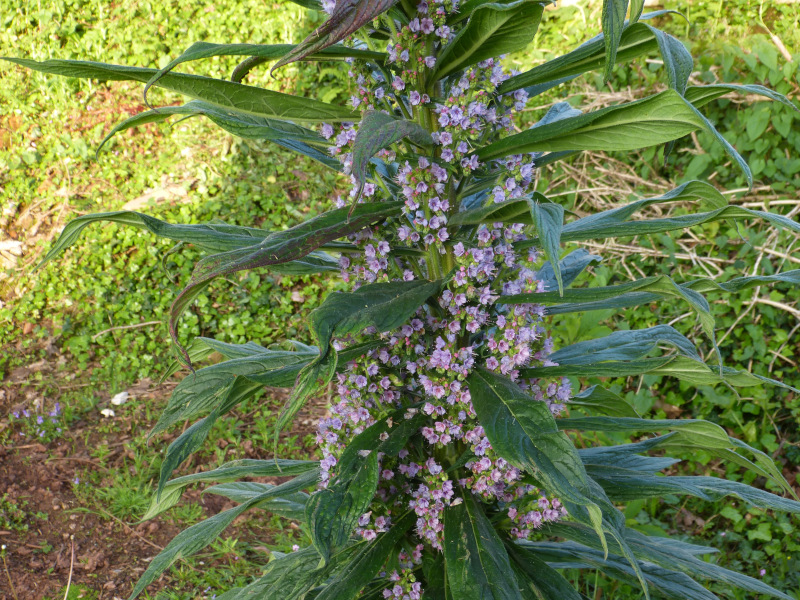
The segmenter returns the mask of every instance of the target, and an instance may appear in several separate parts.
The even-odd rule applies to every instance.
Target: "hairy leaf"
[[[444,508],[444,565],[450,592],[456,598],[479,598],[485,600],[521,600],[519,588],[515,578],[504,546],[495,529],[472,494],[467,491],[461,504]]]
[[[484,60],[523,49],[533,40],[543,13],[543,3],[538,0],[518,0],[506,3],[488,3],[477,6],[471,14],[468,22],[439,54],[433,72],[430,76],[431,82],[441,79],[455,71],[459,71]]]
[[[286,119],[303,122],[331,122],[358,121],[360,115],[346,108],[310,99],[218,79],[178,73],[167,73],[160,78],[155,85],[207,103],[222,109],[231,109],[253,115],[273,119]],[[86,61],[75,61],[54,59],[38,62],[30,59],[4,58],[4,59],[36,71],[63,76],[103,80],[132,80],[146,83],[159,72],[153,69],[115,65]]]
[[[539,151],[592,150],[610,151],[639,149],[667,142],[708,126],[707,120],[701,115],[674,90],[667,90],[658,94],[639,100],[598,110],[538,127],[510,136],[479,149],[475,153],[481,161],[487,161],[518,153]]]
[[[629,417],[636,418],[640,416],[636,411],[633,406],[616,394],[600,386],[594,385],[574,395],[570,400],[569,404],[570,408],[584,409],[591,413],[598,413],[602,415],[617,417]]]
[[[305,506],[309,497],[306,492],[297,491],[287,493],[283,496],[270,498],[253,506],[286,518],[303,522],[305,513]],[[244,503],[276,487],[270,484],[240,481],[216,485],[204,490],[203,492],[226,497],[238,503]]]
[[[558,286],[559,293],[563,293],[564,284],[559,266],[560,248],[560,241],[565,209],[561,205],[554,203],[540,203],[532,199],[529,204],[536,234],[554,273]]]
[[[603,0],[602,15],[602,24],[605,46],[605,71],[604,75],[606,80],[610,79],[616,60],[618,49],[626,23],[625,18],[628,8],[628,0]]]

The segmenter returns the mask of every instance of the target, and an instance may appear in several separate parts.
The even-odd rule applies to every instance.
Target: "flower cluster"
[[[475,413],[467,379],[478,368],[487,369],[517,382],[535,400],[545,402],[554,415],[562,410],[571,393],[569,382],[519,378],[520,369],[554,364],[547,359],[554,346],[544,325],[544,309],[538,304],[504,305],[502,296],[543,291],[535,269],[540,258],[535,249],[518,251],[515,244],[526,239],[523,225],[498,222],[479,224],[468,236],[449,222],[462,209],[519,199],[531,194],[536,174],[533,154],[519,154],[484,165],[472,151],[511,129],[514,111],[523,108],[528,97],[523,90],[506,96],[497,95],[497,86],[510,76],[496,59],[485,60],[451,77],[435,92],[430,86],[436,72],[438,53],[456,33],[446,20],[458,6],[452,1],[418,3],[418,13],[403,26],[395,22],[387,50],[387,69],[377,73],[353,60],[349,70],[356,89],[350,103],[359,110],[384,110],[414,119],[430,131],[435,145],[427,155],[419,155],[401,147],[379,151],[377,157],[392,167],[393,179],[374,178],[357,198],[355,181],[349,198],[337,198],[337,204],[404,199],[402,215],[348,237],[353,249],[340,257],[341,277],[355,287],[379,281],[441,280],[442,287],[434,302],[420,308],[407,323],[392,331],[365,330],[361,335],[333,340],[336,351],[377,339],[380,343],[343,368],[335,381],[336,396],[318,429],[323,488],[337,475],[337,464],[352,439],[381,420],[419,419],[418,433],[396,456],[378,453],[379,483],[374,502],[358,521],[356,533],[368,541],[391,528],[393,519],[411,509],[416,516],[417,552],[442,549],[444,511],[470,494],[507,518],[507,532],[522,539],[544,523],[567,515],[560,501],[532,485],[529,475],[497,454]],[[349,173],[358,124],[322,125],[321,134],[331,142],[331,150]],[[421,590],[410,569],[388,572],[384,598],[420,598]],[[474,194],[464,193],[477,178],[483,183]]]
[[[46,442],[57,437],[62,431],[61,422],[60,418],[62,414],[60,402],[56,402],[52,410],[45,415],[29,411],[28,409],[24,408],[11,413],[12,420],[19,422],[23,430],[18,433],[20,437],[34,437]]]

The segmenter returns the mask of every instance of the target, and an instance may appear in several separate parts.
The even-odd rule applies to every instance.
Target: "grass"
[[[170,127],[150,125],[116,136],[96,162],[93,150],[116,121],[144,109],[139,86],[56,79],[2,66],[4,86],[0,87],[0,242],[19,242],[20,257],[0,253],[0,351],[0,374],[20,401],[14,408],[34,414],[0,426],[0,443],[38,439],[52,448],[76,443],[72,436],[78,430],[94,464],[80,466],[72,491],[87,510],[134,525],[148,504],[170,436],[148,446],[145,432],[156,421],[163,397],[154,404],[135,397],[108,419],[98,417],[112,395],[163,373],[171,359],[164,322],[178,282],[187,280],[198,253],[185,249],[168,255],[171,245],[142,232],[110,225],[92,227],[73,250],[34,273],[55,232],[76,214],[119,209],[135,199],[140,210],[168,221],[191,223],[215,220],[281,230],[325,208],[341,182],[312,162],[276,149],[238,141],[196,119]],[[117,4],[59,0],[42,5],[12,0],[0,18],[0,55],[95,59],[139,66],[162,66],[196,40],[264,43],[297,40],[321,21],[319,15],[307,17],[294,5],[238,0],[207,7],[188,2]],[[694,80],[762,83],[791,96],[798,93],[800,25],[791,5],[770,5],[759,25],[755,2],[676,2],[691,21],[660,19],[659,24],[688,42],[697,58]],[[606,257],[606,264],[593,270],[592,286],[620,280],[620,273],[667,274],[683,279],[715,273],[724,277],[796,267],[796,237],[773,233],[757,224],[739,228],[720,222],[677,238],[617,240],[595,249]],[[704,133],[673,153],[665,168],[662,151],[648,150],[628,156],[585,155],[542,172],[539,186],[573,210],[584,213],[641,195],[657,195],[690,178],[705,178],[726,189],[742,189],[742,178]],[[757,576],[762,565],[769,567],[764,580],[785,589],[800,589],[796,524],[787,518],[750,510],[736,502],[714,503],[667,498],[628,507],[628,524],[649,532],[688,531],[723,548],[719,562]],[[770,388],[748,389],[740,398],[723,389],[695,388],[647,376],[612,384],[644,414],[709,418],[753,445],[781,456],[785,473],[794,474],[800,464],[800,403],[795,396]],[[237,344],[251,339],[266,345],[290,338],[308,341],[304,318],[333,284],[312,278],[249,273],[213,284],[181,321],[181,340],[204,334]],[[760,101],[748,106],[729,98],[710,105],[709,116],[751,163],[757,182],[753,192],[730,195],[735,204],[765,206],[796,218],[800,185],[800,133],[789,109]],[[798,385],[797,313],[784,313],[775,303],[796,309],[796,293],[779,286],[732,298],[713,297],[725,362]],[[287,550],[303,535],[275,517],[251,516],[237,532],[171,570],[169,599],[207,595],[247,581],[267,559],[263,541]],[[180,469],[183,473],[268,448],[279,398],[263,396],[241,405],[230,419],[217,421],[203,448]],[[664,87],[665,77],[657,59],[617,69],[609,87],[594,73],[541,98],[528,114],[533,122],[556,100],[597,107]],[[599,30],[598,6],[579,5],[550,12],[531,51],[508,59],[520,68],[567,51]],[[610,322],[633,329],[675,319],[674,327],[701,340],[694,318],[667,309],[643,307],[616,317],[594,314],[567,318],[557,325],[565,342],[592,337]],[[271,80],[261,71],[254,81],[278,89],[342,102],[348,85],[340,66],[289,67],[285,77]],[[201,499],[192,498],[167,512],[165,520],[184,528],[206,515]],[[629,599],[637,592],[589,576],[582,591],[590,597]],[[305,456],[312,446],[302,433],[282,439],[281,456]],[[736,470],[696,455],[686,471],[737,475]],[[218,59],[186,66],[188,71],[223,76],[235,63]],[[56,398],[62,403],[56,424],[47,419]],[[168,104],[178,99],[165,93],[150,99]],[[11,515],[25,509],[6,501]],[[33,366],[26,375],[14,378],[15,371]],[[124,454],[113,444],[125,437]],[[28,398],[44,399],[39,409]]]

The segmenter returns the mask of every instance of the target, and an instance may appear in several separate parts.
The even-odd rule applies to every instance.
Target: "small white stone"
[[[126,391],[124,391],[119,393],[112,397],[111,402],[113,405],[118,406],[123,405],[129,398],[129,393]]]

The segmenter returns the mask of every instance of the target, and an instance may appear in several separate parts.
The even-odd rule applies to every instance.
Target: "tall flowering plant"
[[[708,183],[690,181],[668,193],[565,222],[565,211],[537,185],[537,169],[581,150],[627,150],[674,142],[698,128],[713,133],[750,178],[748,166],[697,109],[728,92],[756,93],[791,105],[788,100],[761,86],[688,86],[693,61],[681,42],[646,23],[641,1],[605,0],[602,34],[567,54],[523,73],[506,70],[500,58],[531,43],[545,7],[542,1],[375,0],[303,1],[331,13],[327,22],[297,46],[197,43],[161,71],[78,61],[9,59],[32,69],[71,76],[133,80],[178,91],[194,99],[184,106],[156,108],[127,120],[112,132],[178,115],[203,115],[236,135],[272,141],[350,176],[351,189],[332,210],[284,232],[220,225],[175,225],[130,211],[80,217],[67,226],[48,259],[73,243],[84,226],[101,219],[129,224],[209,250],[174,303],[170,326],[174,338],[181,313],[214,277],[260,267],[291,273],[333,272],[349,284],[349,291],[331,293],[309,317],[316,348],[293,342],[281,350],[200,339],[177,351],[187,366],[216,350],[227,360],[191,373],[177,387],[154,432],[203,416],[169,446],[148,519],[175,504],[186,486],[199,481],[217,483],[208,490],[240,503],[182,532],[154,559],[133,590],[133,598],[175,561],[206,546],[239,514],[255,506],[303,523],[310,545],[273,559],[253,584],[226,592],[222,598],[574,599],[583,598],[559,571],[564,568],[601,569],[609,576],[640,584],[644,598],[715,599],[699,581],[716,580],[754,594],[790,597],[757,580],[698,558],[714,549],[630,530],[617,504],[671,493],[711,499],[733,496],[758,507],[800,512],[800,503],[738,483],[711,477],[666,477],[659,473],[676,461],[649,451],[704,451],[753,471],[793,494],[771,459],[706,421],[644,419],[625,401],[600,385],[581,390],[575,384],[581,376],[671,375],[698,384],[781,384],[726,367],[705,365],[692,342],[668,325],[617,333],[555,350],[551,334],[561,314],[666,301],[688,303],[715,349],[714,326],[704,291],[734,292],[759,284],[800,281],[800,272],[744,277],[723,283],[702,279],[680,283],[661,275],[604,287],[571,287],[583,269],[601,258],[581,249],[561,257],[560,243],[671,231],[715,220],[761,218],[796,232],[800,225],[778,215],[728,205],[724,196]],[[331,385],[334,398],[316,431],[321,460],[237,460],[208,472],[169,479],[173,469],[202,444],[213,422],[265,385],[295,387],[278,421],[278,433],[316,392]],[[533,127],[517,133],[515,115],[531,98],[588,70],[604,68],[660,51],[671,89],[647,98],[586,113],[557,103]],[[241,84],[251,68],[275,59],[273,70],[295,60],[347,60],[354,88],[349,106],[338,106]],[[246,56],[230,82],[172,72],[182,62],[226,55]],[[569,431],[609,431],[654,434],[636,443],[576,448]],[[644,207],[675,202],[696,202],[703,210],[679,218],[631,218]],[[293,476],[278,486],[239,481],[244,476]]]

